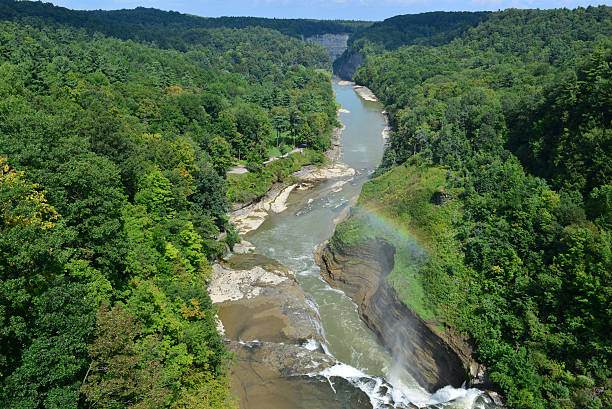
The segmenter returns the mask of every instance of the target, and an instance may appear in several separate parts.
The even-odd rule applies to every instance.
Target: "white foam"
[[[295,261],[311,260],[312,258],[312,256],[310,255],[302,255],[298,256],[289,256],[290,260]]]
[[[468,408],[472,407],[474,400],[483,393],[482,391],[472,388],[473,389],[455,388],[449,385],[442,388],[437,391],[431,396],[427,402],[427,404],[439,404],[449,402],[454,402],[461,405],[458,407],[463,407]]]
[[[346,378],[357,378],[366,377],[368,376],[356,368],[346,364],[342,363],[337,363],[337,364],[322,371],[320,374],[326,377],[330,377],[335,376]]]
[[[321,344],[317,341],[313,339],[308,339],[306,343],[301,346],[306,349],[311,351],[315,351],[319,349]]]
[[[334,366],[327,368],[319,373],[314,375],[320,375],[326,378],[331,388],[336,392],[331,377],[340,377],[345,379],[355,387],[361,390],[368,395],[371,404],[374,409],[382,408],[389,404],[394,400],[388,391],[392,389],[391,385],[386,384],[382,378],[367,375],[360,370],[344,363],[337,362]],[[388,392],[383,393],[384,389]],[[383,389],[382,386],[387,387]]]
[[[326,339],[325,336],[325,332],[324,328],[321,323],[321,317],[319,309],[317,304],[315,304],[312,300],[307,298],[305,301],[316,314],[318,319],[313,319],[312,317],[310,318],[311,322],[313,325],[317,330],[322,339]],[[319,344],[318,341],[317,344]]]
[[[305,301],[308,306],[313,310],[314,310],[317,315],[320,319],[320,316],[321,318],[318,306],[312,300],[307,298]]]
[[[450,386],[443,387],[430,396],[423,390],[398,383],[388,384],[382,377],[371,376],[352,366],[337,361],[336,364],[318,373],[308,374],[312,376],[324,376],[332,389],[336,392],[332,378],[337,377],[343,378],[354,386],[367,394],[373,409],[379,409],[394,403],[402,407],[412,404],[422,408],[432,406],[450,409],[476,409],[482,406],[475,403],[476,399],[484,393],[477,389],[454,388]],[[328,353],[327,346],[321,344],[324,350]]]
[[[244,341],[239,339],[238,342],[241,345],[251,348],[255,346],[257,346],[262,343],[260,341],[256,339],[247,341]],[[279,343],[282,344],[284,343]]]
[[[341,290],[337,289],[330,286],[325,287],[323,288],[328,291],[337,293],[342,294],[346,294]]]
[[[325,354],[335,359],[335,358],[327,346],[327,344],[323,343],[325,344],[321,344],[321,346]]]

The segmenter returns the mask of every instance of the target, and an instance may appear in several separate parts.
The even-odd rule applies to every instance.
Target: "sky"
[[[209,17],[228,16],[250,16],[284,18],[299,18],[361,20],[380,20],[400,14],[410,14],[431,11],[460,11],[495,10],[510,8],[575,8],[579,6],[610,4],[610,0],[584,1],[580,0],[419,0],[50,0],[54,4],[73,9],[81,9],[85,10],[100,9],[110,10],[142,6],[175,11]]]

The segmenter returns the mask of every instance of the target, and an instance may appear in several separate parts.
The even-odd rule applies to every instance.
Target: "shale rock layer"
[[[330,285],[343,291],[357,304],[360,315],[369,328],[374,331],[396,359],[421,385],[431,392],[449,384],[459,388],[467,378],[467,368],[452,347],[430,328],[427,324],[400,301],[394,288],[385,279],[394,267],[395,248],[382,239],[370,239],[354,245],[335,244],[331,246],[326,242],[317,252],[316,259],[321,268],[323,277]]]

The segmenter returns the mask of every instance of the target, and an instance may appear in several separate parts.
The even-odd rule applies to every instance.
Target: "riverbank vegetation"
[[[257,173],[281,134],[309,149],[303,160],[315,161],[328,146],[336,109],[328,73],[320,70],[330,65],[324,48],[262,28],[214,28],[189,33],[180,47],[165,42],[166,30],[149,27],[146,41],[126,28],[119,39],[105,36],[88,20],[58,22],[52,15],[66,10],[39,3],[2,1],[2,13],[30,7],[46,10],[35,18],[23,10],[0,21],[0,406],[4,408],[216,408],[237,406],[229,392],[228,366],[230,357],[216,328],[215,310],[205,290],[211,262],[225,247],[220,234],[225,230],[230,243],[236,237],[224,214],[229,208],[225,171],[237,161],[245,161]],[[302,159],[291,158],[270,167],[279,178]],[[158,12],[171,19],[175,14]]]
[[[264,196],[276,183],[292,183],[291,174],[299,170],[304,166],[309,165],[319,165],[323,163],[325,157],[322,153],[312,150],[304,150],[304,152],[297,152],[264,165],[260,172],[251,172],[242,174],[228,175],[227,180],[228,189],[227,196],[231,202],[238,203],[249,203]]]
[[[360,206],[332,240],[350,240],[355,243],[367,235],[378,234],[398,246],[395,268],[390,277],[406,304],[425,316],[462,330],[475,342],[477,358],[488,366],[491,378],[506,395],[510,408],[599,408],[612,406],[611,372],[612,272],[612,167],[612,98],[612,9],[603,6],[565,10],[509,10],[490,14],[484,21],[443,44],[406,45],[386,52],[375,36],[361,41],[366,60],[355,76],[356,82],[372,89],[388,109],[393,132],[377,177],[364,186]],[[387,227],[371,232],[372,213]],[[396,238],[396,231],[408,232],[412,240]],[[424,249],[428,256],[420,258],[418,249]]]

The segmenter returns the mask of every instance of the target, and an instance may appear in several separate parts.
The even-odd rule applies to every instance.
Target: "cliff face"
[[[459,388],[466,379],[470,364],[462,361],[461,355],[469,356],[453,349],[450,343],[437,334],[419,317],[410,310],[399,300],[395,290],[385,279],[393,268],[394,262],[395,248],[382,239],[372,239],[353,245],[347,245],[335,243],[333,247],[326,243],[317,251],[316,259],[321,267],[323,278],[331,285],[344,291],[357,304],[360,315],[366,324],[376,333],[398,362],[406,368],[421,385],[431,392],[449,384]]]
[[[354,74],[365,59],[364,55],[358,52],[352,52],[347,51],[349,34],[319,34],[305,38],[303,36],[302,39],[316,42],[322,45],[328,52],[333,63],[333,70],[336,75],[345,80],[351,81]]]
[[[355,73],[359,67],[365,60],[365,56],[358,52],[353,53],[346,51],[348,52],[344,54],[338,58],[334,61],[334,73],[342,79],[344,80],[351,81]]]
[[[328,52],[333,62],[347,49],[347,43],[349,36],[348,34],[321,34],[316,36],[307,37],[306,40],[313,41],[318,43],[322,45]]]

